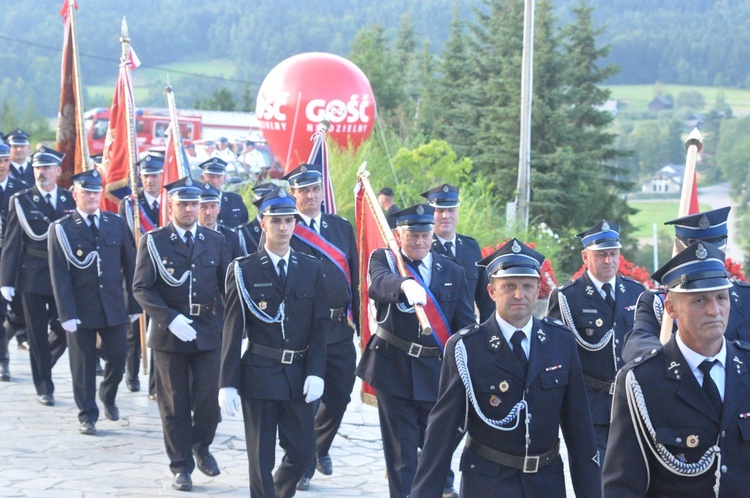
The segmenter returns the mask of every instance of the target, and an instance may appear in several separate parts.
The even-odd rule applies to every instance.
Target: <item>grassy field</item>
[[[629,110],[636,111],[647,111],[647,104],[660,92],[664,94],[670,94],[676,99],[681,92],[690,91],[698,91],[702,93],[706,104],[704,110],[710,109],[714,106],[719,88],[713,87],[690,86],[684,85],[655,84],[651,85],[615,85],[607,87],[611,92],[611,97],[627,105]],[[725,102],[730,105],[735,115],[745,115],[750,114],[750,90],[731,88],[723,88]]]
[[[627,201],[631,207],[639,210],[639,212],[631,216],[630,220],[634,228],[633,236],[640,239],[649,238],[653,238],[653,223],[657,224],[658,234],[670,236],[674,234],[674,229],[670,226],[665,226],[663,222],[676,218],[678,212],[679,204],[679,200],[656,201],[650,200],[646,201],[632,200]],[[711,208],[707,205],[700,205],[700,210],[705,211]]]

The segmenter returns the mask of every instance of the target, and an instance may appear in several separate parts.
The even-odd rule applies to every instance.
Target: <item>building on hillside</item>
[[[674,108],[674,104],[671,98],[663,95],[659,95],[652,100],[648,105],[649,111],[655,112],[667,110],[670,110]]]
[[[685,167],[684,165],[671,164],[667,164],[655,173],[640,187],[643,194],[680,194],[682,183]]]

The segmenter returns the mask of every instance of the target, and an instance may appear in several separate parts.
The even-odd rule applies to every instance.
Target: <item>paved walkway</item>
[[[115,423],[104,418],[102,405],[96,436],[85,436],[78,433],[77,408],[74,404],[67,352],[53,370],[56,406],[44,407],[35,400],[27,351],[17,349],[14,339],[10,348],[12,382],[0,382],[0,496],[56,497],[149,496],[249,496],[246,447],[241,417],[225,417],[219,426],[212,448],[223,474],[212,479],[196,470],[192,475],[194,485],[192,494],[171,490],[171,474],[163,445],[161,424],[156,403],[149,400],[144,392],[132,393],[122,383],[118,397],[121,419]],[[376,408],[359,402],[359,380],[343,424],[331,450],[334,472],[332,476],[315,475],[309,491],[296,493],[300,498],[333,497],[388,497],[388,491]],[[453,470],[458,471],[460,450],[454,456]],[[282,452],[277,448],[276,462],[280,461]],[[458,490],[461,474],[457,472],[456,485]],[[141,375],[141,385],[147,385],[146,377]]]

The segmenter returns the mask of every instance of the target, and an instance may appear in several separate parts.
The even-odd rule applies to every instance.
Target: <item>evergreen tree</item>
[[[376,25],[369,28],[362,28],[355,37],[348,58],[362,70],[368,78],[374,92],[379,115],[382,117],[395,110],[403,99],[403,88],[397,84],[399,69],[392,54],[382,26]]]

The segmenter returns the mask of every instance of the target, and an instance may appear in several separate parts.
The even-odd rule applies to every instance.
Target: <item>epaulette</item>
[[[632,360],[629,364],[633,367],[635,367],[657,356],[657,353],[663,349],[660,347],[658,348],[654,348],[640,355]]]
[[[299,251],[295,251],[294,254],[299,257],[303,257],[308,258],[315,261],[319,262],[320,260],[313,256]]]
[[[569,281],[557,287],[557,289],[561,291],[574,285],[578,282],[578,278],[574,278]]]
[[[555,318],[545,316],[541,320],[545,325],[549,325],[556,326],[563,329],[568,330],[568,329],[563,322]]]
[[[474,324],[463,328],[456,332],[456,334],[463,337],[471,335],[478,332],[480,328],[480,324]]]
[[[736,280],[732,282],[734,285],[747,288],[750,288],[750,283],[738,280]]]
[[[738,339],[737,339],[732,342],[734,346],[738,348],[746,351],[750,351],[750,342],[743,341]]]
[[[621,279],[640,285],[638,286],[642,286],[644,285],[631,277],[623,275],[619,275],[618,273],[618,277],[623,278]]]
[[[66,220],[71,218],[72,217],[72,213],[68,213],[54,221],[51,223],[57,223],[59,224]]]
[[[342,220],[347,222],[348,224],[348,220],[345,218],[339,215],[334,213],[327,214],[332,218]]]
[[[477,242],[476,239],[470,236],[463,234],[457,234],[457,236],[461,237],[461,238],[470,240],[471,241]]]
[[[165,225],[167,226],[157,227],[156,227],[148,233],[157,233],[165,229],[170,225]]]

